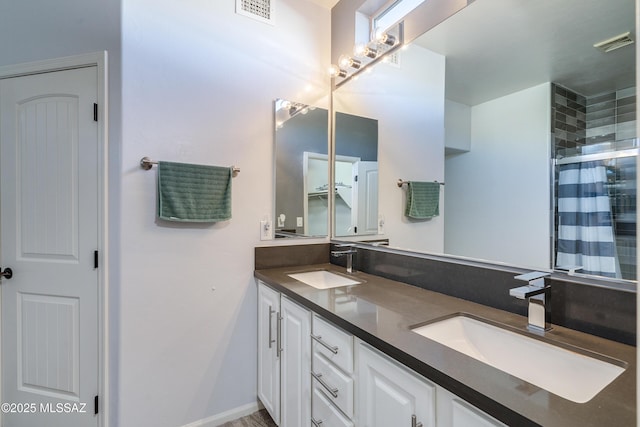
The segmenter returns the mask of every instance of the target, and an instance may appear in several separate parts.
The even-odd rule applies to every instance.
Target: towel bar
[[[156,161],[151,160],[150,158],[145,156],[140,161],[140,167],[145,170],[150,170],[153,166],[158,164],[158,162]],[[231,166],[232,171],[232,175],[235,177],[240,172],[240,168],[235,166]]]
[[[403,181],[402,179],[398,179],[397,184],[397,186],[401,188],[404,184],[408,184],[410,182],[408,181]],[[445,183],[441,182],[438,183],[443,186],[445,185]],[[433,180],[435,181],[433,182],[439,182],[437,181]]]

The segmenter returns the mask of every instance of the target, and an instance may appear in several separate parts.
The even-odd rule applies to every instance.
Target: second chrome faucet
[[[335,245],[335,247],[341,250],[335,250],[331,251],[331,255],[334,257],[346,256],[347,260],[347,265],[346,267],[347,273],[353,273],[355,270],[353,266],[353,255],[357,253],[357,249],[353,245],[347,244]]]

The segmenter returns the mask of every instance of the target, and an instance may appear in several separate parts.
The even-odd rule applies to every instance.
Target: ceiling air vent
[[[617,49],[634,43],[630,31],[625,33],[595,44],[594,43],[594,47],[606,53]]]
[[[245,16],[252,18],[259,21],[273,25],[274,23],[274,4],[275,0],[236,0],[236,13]]]

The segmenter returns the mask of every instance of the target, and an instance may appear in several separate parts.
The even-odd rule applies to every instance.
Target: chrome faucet
[[[335,246],[338,248],[349,248],[344,250],[336,250],[330,252],[333,257],[347,256],[347,273],[354,273],[353,264],[353,255],[357,253],[357,249],[353,245],[349,244],[341,244]]]
[[[548,273],[536,271],[513,277],[518,280],[528,281],[528,285],[510,289],[509,294],[519,299],[528,300],[528,329],[537,332],[550,330],[551,328],[546,322],[546,300],[550,298],[550,286],[545,284],[545,277],[551,275]]]

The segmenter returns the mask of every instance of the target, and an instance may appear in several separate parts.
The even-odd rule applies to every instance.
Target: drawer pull
[[[314,427],[321,427],[321,426],[323,422],[322,420],[316,420],[312,417],[311,416],[311,421]]]
[[[338,388],[334,388],[328,385],[322,378],[322,374],[317,374],[312,371],[311,374],[334,398],[338,398]]]
[[[417,422],[417,418],[416,415],[412,415],[411,422],[411,427],[423,427],[423,426],[422,422]]]
[[[339,349],[337,346],[332,346],[323,341],[321,336],[319,336],[311,334],[311,338],[313,339],[335,354],[337,354]]]

